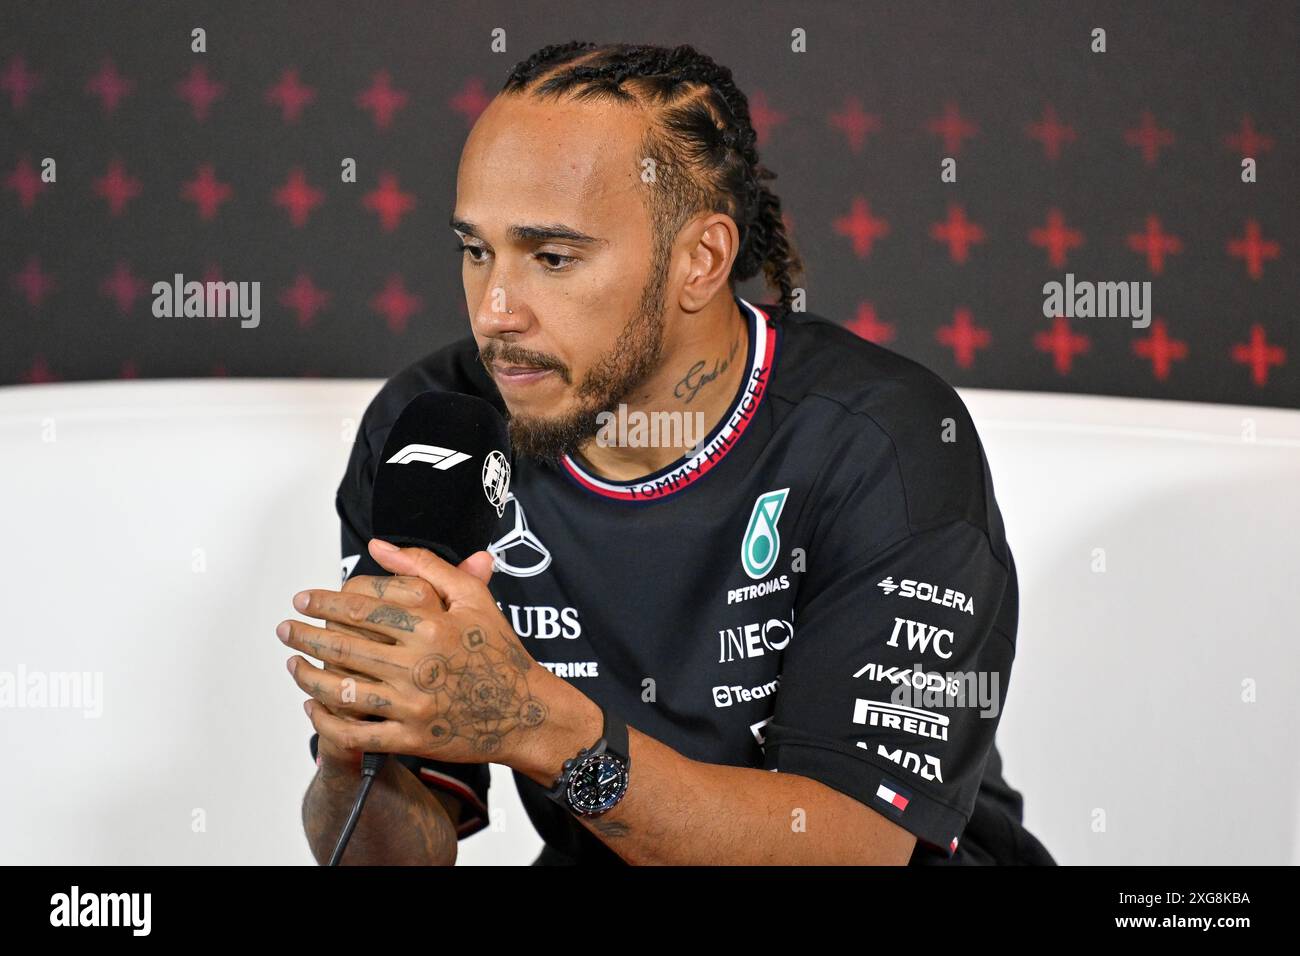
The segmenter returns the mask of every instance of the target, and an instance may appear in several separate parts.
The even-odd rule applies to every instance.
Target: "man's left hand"
[[[315,731],[341,749],[416,755],[449,762],[515,764],[545,747],[553,708],[572,704],[574,688],[531,660],[485,585],[491,574],[491,556],[481,551],[458,569],[425,549],[393,547],[373,538],[368,548],[376,561],[391,572],[428,582],[428,594],[403,594],[401,603],[365,594],[311,588],[296,595],[293,603],[303,614],[378,635],[387,644],[290,619],[276,629],[285,645],[360,676],[344,676],[297,659],[292,673],[296,684],[315,699],[305,703]],[[383,718],[382,723],[365,720],[369,715]]]

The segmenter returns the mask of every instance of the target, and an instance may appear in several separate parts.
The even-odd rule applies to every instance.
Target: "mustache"
[[[569,370],[565,364],[552,356],[508,343],[494,341],[489,343],[479,351],[479,360],[490,373],[493,365],[515,366],[545,370],[553,370],[559,373],[566,385],[571,383]]]

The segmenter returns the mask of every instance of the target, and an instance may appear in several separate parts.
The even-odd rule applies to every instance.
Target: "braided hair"
[[[735,87],[731,71],[687,44],[672,48],[644,45],[573,42],[543,48],[511,69],[501,93],[615,102],[646,108],[652,119],[641,145],[641,155],[655,160],[655,182],[661,187],[646,191],[657,259],[664,262],[675,237],[690,218],[702,212],[722,212],[732,217],[739,231],[739,247],[729,278],[729,287],[764,272],[768,289],[778,290],[782,306],[790,307],[796,277],[804,272],[802,262],[786,234],[779,198],[763,183],[776,175],[760,164],[746,96]]]

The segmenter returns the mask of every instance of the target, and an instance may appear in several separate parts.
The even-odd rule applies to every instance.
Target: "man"
[[[737,864],[1053,862],[1021,823],[1021,797],[1003,781],[994,739],[1015,652],[1017,580],[982,446],[960,397],[927,369],[791,307],[799,265],[757,155],[746,101],[725,69],[693,49],[575,44],[547,48],[520,64],[472,130],[461,158],[453,216],[473,336],[426,356],[389,380],[367,409],[339,493],[346,586],[297,595],[295,607],[326,625],[281,624],[282,640],[325,666],[295,655],[289,669],[305,692],[319,771],[304,800],[304,825],[318,861],[328,856],[358,789],[362,751],[396,753],[380,773],[343,863],[453,863],[458,839],[485,826],[489,761],[511,767],[529,816],[547,844],[537,863]],[[456,569],[421,549],[395,550],[369,538],[370,485],[389,429],[408,400],[430,388],[481,395],[508,416],[515,467],[498,540]],[[734,284],[764,272],[781,304],[756,306],[734,294]]]

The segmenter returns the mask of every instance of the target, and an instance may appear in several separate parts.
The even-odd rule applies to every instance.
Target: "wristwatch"
[[[601,737],[590,747],[581,749],[576,756],[565,761],[561,771],[548,794],[552,800],[580,816],[597,816],[610,810],[620,802],[628,787],[630,762],[627,724],[607,708],[602,707],[603,724]]]

